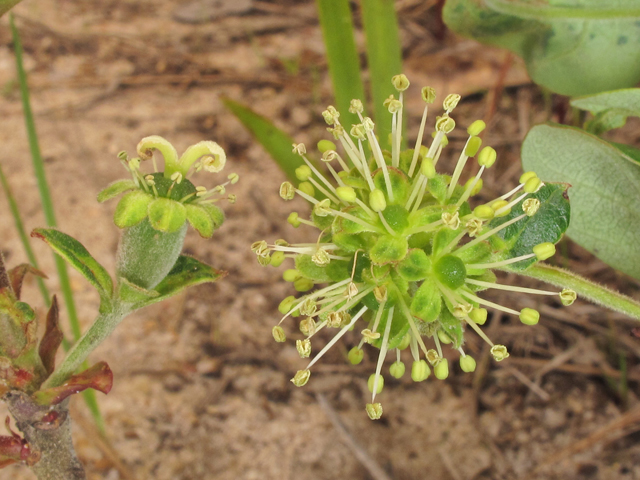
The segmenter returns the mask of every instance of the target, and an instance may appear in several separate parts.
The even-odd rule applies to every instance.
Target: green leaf
[[[352,16],[348,0],[316,0],[329,68],[336,100],[336,106],[341,115],[341,124],[348,125],[359,123],[358,117],[354,114],[349,113],[349,107],[351,99],[359,99],[365,102],[364,90],[360,74],[360,60],[356,48],[354,38]]]
[[[98,202],[102,203],[123,193],[127,191],[136,189],[137,188],[135,184],[132,180],[127,179],[123,180],[118,180],[114,182],[109,185],[98,194],[97,198]]]
[[[187,219],[187,215],[185,206],[177,201],[166,198],[157,198],[148,205],[149,220],[153,228],[161,232],[172,233],[179,231],[185,223]]]
[[[406,257],[408,250],[408,241],[403,237],[396,237],[389,235],[380,235],[375,244],[370,251],[370,258],[373,263],[379,265],[383,265],[389,263],[398,262]]]
[[[570,104],[574,107],[591,112],[594,116],[594,118],[585,123],[585,128],[590,132],[598,135],[606,131],[624,126],[628,116],[640,116],[640,89],[625,89],[609,92],[605,92],[595,95],[578,98],[572,100]]]
[[[103,266],[96,261],[81,243],[72,237],[57,230],[40,228],[34,230],[30,236],[39,238],[43,240],[59,255],[86,278],[98,291],[101,301],[101,307],[109,304],[113,288],[112,280],[109,274]]]
[[[120,228],[130,227],[138,224],[147,217],[149,203],[153,200],[152,196],[139,190],[128,193],[122,197],[117,206],[114,215],[114,224]]]
[[[640,19],[640,6],[636,0],[603,1],[599,0],[540,0],[535,2],[528,0],[447,0],[443,12],[444,21],[451,29],[464,36],[473,38],[483,43],[502,47],[512,51],[524,59],[529,73],[533,81],[563,95],[584,95],[634,86],[640,79],[640,31],[635,23]]]
[[[149,290],[134,284],[123,277],[118,277],[118,292],[117,297],[122,303],[129,304],[145,304],[148,300],[153,299],[159,296],[159,293],[154,290]]]
[[[186,217],[192,227],[204,238],[210,238],[213,234],[215,226],[212,218],[206,209],[199,205],[188,204],[185,205],[186,211]]]
[[[14,6],[22,0],[0,0],[0,17],[6,13],[8,11]]]
[[[394,0],[366,0],[361,3],[363,24],[366,36],[368,64],[376,126],[376,133],[382,145],[388,145],[388,137],[391,132],[391,123],[392,117],[383,103],[392,94],[397,96],[397,92],[391,82],[393,76],[402,73],[402,55],[399,38],[398,24]]]
[[[295,144],[294,140],[281,130],[276,127],[271,121],[260,115],[254,112],[249,108],[228,98],[223,97],[222,100],[224,104],[252,134],[276,162],[290,181],[297,185],[298,181],[294,170],[305,164],[300,156],[292,152],[292,144]]]
[[[435,321],[439,316],[441,309],[441,295],[434,277],[427,277],[420,286],[414,295],[410,307],[410,311],[412,315],[427,323]]]
[[[532,253],[533,247],[546,242],[557,243],[568,228],[570,217],[570,207],[567,192],[569,185],[547,183],[538,192],[528,195],[525,199],[534,198],[540,200],[540,206],[536,214],[531,217],[526,217],[498,232],[497,236],[503,239],[507,245],[504,258],[512,258]],[[523,214],[522,205],[524,200],[514,206],[508,215],[493,220],[490,224],[490,228],[494,228],[514,218]],[[511,265],[512,270],[521,270],[525,269],[536,261],[535,257]],[[554,177],[544,177],[548,180]]]
[[[562,181],[571,184],[570,196],[572,205],[572,219],[568,234],[572,239],[610,265],[636,278],[640,278],[640,211],[637,206],[640,195],[640,165],[630,156],[604,140],[574,128],[551,125],[538,125],[530,131],[523,144],[522,157],[524,168],[536,171],[542,180]]]

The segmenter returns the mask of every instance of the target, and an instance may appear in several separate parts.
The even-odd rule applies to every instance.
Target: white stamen
[[[374,402],[377,390],[378,383],[380,376],[381,369],[388,349],[388,340],[393,317],[394,307],[391,307],[388,315],[383,338],[377,363],[376,370],[376,375],[374,379],[373,391],[372,396],[372,403]]]

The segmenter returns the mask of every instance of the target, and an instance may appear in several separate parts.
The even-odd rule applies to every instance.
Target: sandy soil
[[[101,441],[80,398],[74,400],[76,446],[91,479],[185,480],[190,479],[454,479],[640,479],[639,417],[636,396],[640,343],[629,335],[632,321],[579,301],[569,311],[522,296],[492,296],[516,308],[538,307],[544,315],[535,330],[505,316],[491,319],[488,334],[509,346],[513,357],[497,365],[480,342],[472,337],[468,348],[482,359],[477,373],[467,376],[456,370],[446,382],[389,381],[381,397],[385,407],[383,421],[371,422],[365,414],[366,378],[374,369],[375,351],[358,367],[347,366],[344,357],[356,338],[348,336],[325,357],[305,389],[294,388],[288,380],[304,364],[291,344],[275,344],[270,334],[280,300],[293,292],[280,278],[282,270],[258,267],[248,245],[259,238],[311,241],[312,232],[291,228],[285,220],[292,207],[276,195],[283,174],[219,101],[222,94],[250,105],[297,139],[310,145],[326,135],[320,112],[332,98],[314,2],[224,1],[207,24],[183,23],[191,14],[183,2],[135,0],[83,1],[26,0],[15,11],[24,42],[37,125],[60,228],[81,241],[112,272],[119,233],[110,221],[116,202],[100,205],[94,199],[99,190],[125,173],[115,156],[121,150],[132,152],[141,137],[162,134],[180,150],[204,138],[218,141],[228,152],[227,174],[236,171],[242,180],[233,188],[239,202],[224,207],[228,220],[211,241],[189,232],[185,250],[230,274],[217,284],[194,288],[181,296],[131,315],[91,359],[107,361],[115,373],[115,385],[109,396],[98,395],[109,438]],[[434,16],[433,2],[406,0],[398,3],[407,76],[417,85],[433,84],[441,94],[457,92],[466,96],[455,114],[464,127],[496,106],[485,142],[498,148],[500,163],[486,179],[487,197],[514,184],[520,172],[518,146],[529,127],[548,118],[542,98],[516,59],[504,79],[505,92],[492,101],[506,55],[444,32]],[[0,19],[1,161],[20,204],[28,230],[44,224],[31,165],[17,88],[7,18]],[[618,274],[567,240],[557,261],[639,298],[639,282]],[[0,198],[0,247],[10,265],[26,261],[3,194]],[[97,296],[86,281],[71,272],[79,313],[85,328],[96,314]],[[33,243],[43,270],[52,273],[48,286],[58,292],[51,254],[43,244]],[[410,138],[414,138],[421,110],[418,87],[409,96]],[[0,472],[1,480],[33,479],[25,467],[15,466]],[[620,133],[628,143],[638,142],[636,122]],[[34,305],[43,305],[34,285],[29,285],[24,298]],[[508,277],[507,282],[536,287],[535,282]],[[462,146],[463,138],[452,134],[452,141]],[[625,367],[628,387],[619,381]],[[305,212],[302,202],[293,207]]]

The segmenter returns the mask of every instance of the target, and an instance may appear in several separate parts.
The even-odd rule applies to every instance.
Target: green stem
[[[69,351],[63,361],[55,370],[49,379],[43,384],[42,389],[60,386],[74,374],[87,358],[91,352],[107,338],[130,311],[120,305],[115,305],[113,310],[99,315],[91,326],[74,345]]]
[[[597,304],[627,315],[635,319],[640,320],[640,302],[579,276],[567,270],[552,266],[538,263],[523,271],[514,272],[516,273],[543,281],[557,286],[574,290],[579,296]],[[503,270],[512,272],[514,271],[505,269]]]

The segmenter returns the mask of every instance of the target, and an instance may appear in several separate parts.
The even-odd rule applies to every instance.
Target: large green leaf
[[[228,98],[221,98],[224,104],[240,121],[253,135],[256,139],[267,151],[283,171],[289,180],[293,182],[297,185],[299,182],[295,174],[295,169],[305,164],[300,156],[292,152],[292,144],[296,142],[284,132],[276,127],[271,121],[260,115],[254,112],[249,108]]]
[[[86,278],[99,292],[101,300],[101,307],[106,307],[110,301],[113,288],[112,280],[109,274],[103,266],[96,261],[82,244],[74,238],[55,229],[48,229],[40,228],[34,230],[31,234],[32,237],[36,237],[43,240],[59,255]]]
[[[507,254],[505,258],[511,258],[530,254],[536,245],[547,242],[556,244],[568,229],[570,218],[570,207],[566,192],[569,185],[549,183],[545,185],[537,192],[526,197],[540,200],[540,206],[536,214],[531,217],[526,217],[502,230],[498,234],[507,244]],[[514,206],[508,215],[494,219],[489,226],[494,227],[523,214],[522,204],[524,200]],[[510,268],[514,270],[523,270],[535,262],[535,257],[512,264]]]
[[[640,277],[640,211],[637,207],[640,196],[640,164],[629,155],[630,151],[624,152],[613,145],[595,136],[575,128],[553,125],[538,125],[530,131],[523,144],[522,159],[525,170],[535,170],[541,179],[566,182],[572,185],[570,192],[572,211],[571,225],[567,232],[575,241],[610,265],[636,278]]]
[[[585,124],[585,128],[589,131],[596,134],[600,134],[610,129],[623,127],[628,116],[640,116],[640,89],[635,88],[633,89],[623,89],[574,99],[570,102],[572,106],[592,113],[595,116]]]
[[[634,86],[640,79],[640,30],[636,23],[640,18],[640,2],[636,0],[504,0],[447,0],[443,13],[445,23],[456,32],[484,43],[509,49],[523,58],[533,81],[561,94],[575,96]]]

